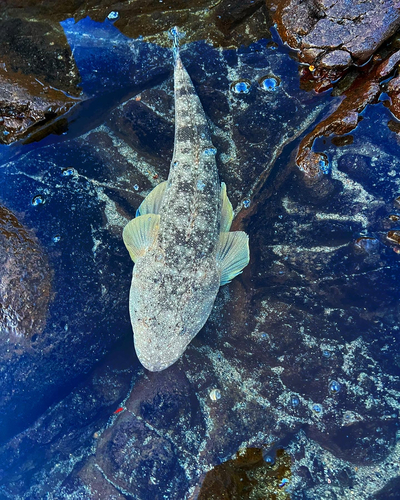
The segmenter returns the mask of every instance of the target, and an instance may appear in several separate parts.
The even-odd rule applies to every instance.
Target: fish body
[[[190,78],[177,53],[174,70],[175,130],[174,150],[168,180],[160,184],[148,195],[139,208],[136,217],[125,227],[123,235],[124,241],[135,263],[130,292],[129,306],[136,353],[143,366],[151,371],[161,371],[177,361],[193,338],[204,325],[211,311],[220,285],[228,282],[246,266],[249,259],[248,238],[244,232],[229,233],[233,214],[232,207],[227,197],[225,184],[220,184],[215,156],[216,151],[211,141],[205,114]]]

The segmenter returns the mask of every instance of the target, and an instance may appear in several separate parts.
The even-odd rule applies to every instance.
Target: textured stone
[[[17,217],[5,207],[0,206],[0,327],[3,339],[9,342],[9,347],[19,343],[24,337],[35,342],[38,335],[42,333],[46,323],[51,295],[51,282],[52,274],[46,257],[36,237],[18,221]]]

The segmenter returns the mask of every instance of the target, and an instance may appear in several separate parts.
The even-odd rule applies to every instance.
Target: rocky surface
[[[0,326],[3,338],[16,339],[19,344],[20,337],[35,338],[43,331],[46,321],[51,294],[51,274],[46,257],[38,241],[18,220],[16,216],[5,207],[0,206],[0,265],[2,269],[0,288]]]
[[[399,4],[394,0],[381,0],[347,2],[347,0],[307,0],[287,0],[283,2],[278,2],[274,0],[267,0],[267,4],[273,13],[273,19],[277,24],[280,35],[291,47],[300,51],[300,60],[312,67],[313,76],[319,81],[319,88],[329,86],[342,75],[352,65],[360,66],[365,63],[378,48],[397,31],[400,26],[400,15]]]
[[[81,92],[78,86],[80,80],[78,71],[62,28],[54,23],[43,20],[30,20],[15,18],[2,18],[0,22],[0,40],[1,52],[0,77],[0,142],[8,144],[22,138],[36,128],[45,126],[59,116],[64,114],[77,102]]]
[[[298,66],[285,47],[267,39],[238,50],[217,50],[202,41],[182,47],[182,56],[209,118],[221,179],[225,181],[237,215],[233,227],[245,229],[250,235],[251,263],[242,275],[220,291],[211,318],[180,361],[160,374],[146,372],[134,357],[127,307],[131,266],[120,232],[150,189],[167,176],[173,143],[172,57],[170,51],[143,41],[126,39],[112,23],[63,21],[63,29],[81,77],[81,86],[88,98],[76,106],[66,135],[48,137],[39,142],[2,150],[0,198],[8,213],[18,214],[19,231],[29,236],[47,256],[34,265],[52,269],[52,298],[43,330],[37,337],[14,337],[5,330],[0,355],[2,436],[0,478],[0,498],[34,499],[190,499],[230,494],[235,498],[263,498],[266,482],[279,498],[384,498],[395,493],[400,459],[398,437],[400,382],[398,347],[399,197],[399,143],[386,105],[395,105],[396,80],[383,81],[379,91],[373,82],[392,78],[398,57],[391,49],[372,65],[354,89],[347,81],[348,98],[359,104],[354,114],[340,104],[341,97],[318,95],[299,89]],[[295,167],[300,142],[318,155],[314,176]],[[317,137],[350,131],[357,124],[351,140],[339,142]],[[384,84],[391,101],[377,101]],[[326,117],[337,106],[338,121]],[[221,398],[209,397],[217,389]],[[359,87],[375,91],[356,92]]]

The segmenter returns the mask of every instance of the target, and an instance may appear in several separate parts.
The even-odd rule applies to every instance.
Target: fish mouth
[[[176,360],[165,362],[164,360],[163,362],[159,361],[150,361],[146,359],[142,359],[138,356],[140,362],[144,367],[146,369],[149,371],[154,372],[160,372],[170,367]]]

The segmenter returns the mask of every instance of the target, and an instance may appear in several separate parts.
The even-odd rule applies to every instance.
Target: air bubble
[[[279,78],[275,76],[271,75],[269,75],[260,79],[259,82],[261,89],[267,92],[274,92],[280,86],[281,82]]]
[[[330,392],[335,394],[339,392],[341,390],[341,386],[340,383],[334,380],[332,380],[329,384],[329,390]]]
[[[52,239],[54,243],[58,243],[61,239],[61,236],[59,235],[54,235]]]
[[[230,89],[233,93],[238,94],[248,94],[250,90],[251,86],[251,82],[248,80],[240,80],[235,82],[234,82],[230,85]]]
[[[174,161],[172,165],[174,166],[172,167],[177,167],[179,165],[179,161]]]
[[[139,190],[139,187],[136,183],[133,187],[134,190],[137,191]]]
[[[75,174],[75,169],[72,167],[66,167],[61,170],[63,176],[71,176]]]
[[[118,19],[119,17],[119,13],[116,11],[112,11],[108,14],[107,18],[111,21],[114,21]]]
[[[314,412],[319,413],[323,412],[322,411],[322,407],[318,404],[314,404],[312,408]]]
[[[244,209],[245,208],[249,208],[251,203],[250,200],[246,199],[243,202]]]
[[[43,196],[41,195],[37,195],[32,199],[31,204],[34,206],[38,206],[42,204],[44,204],[45,200]]]
[[[317,155],[320,157],[318,158],[320,158],[318,162],[318,166],[323,174],[328,174],[330,171],[330,166],[328,158],[325,154],[321,153]]]
[[[300,403],[300,401],[298,397],[294,395],[290,397],[290,405],[294,408],[298,407]]]
[[[271,455],[269,451],[265,450],[262,453],[265,464],[271,467],[275,464],[275,458]]]

